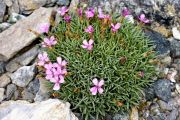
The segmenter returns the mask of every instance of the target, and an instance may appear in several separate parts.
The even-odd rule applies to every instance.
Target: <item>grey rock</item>
[[[35,95],[38,91],[40,86],[39,81],[36,77],[34,80],[30,82],[27,88],[28,92],[29,91]]]
[[[9,23],[15,23],[19,20],[26,18],[25,16],[18,14],[13,12],[13,14],[12,12],[8,20]]]
[[[170,99],[168,103],[168,104],[174,108],[175,106],[176,108],[180,107],[180,96],[178,95],[175,97]]]
[[[3,0],[0,0],[0,24],[3,20],[6,9],[6,5]]]
[[[5,89],[4,88],[0,88],[0,103],[4,98],[4,93]]]
[[[43,6],[47,3],[47,0],[18,0],[19,6],[20,7],[20,11],[21,13],[25,13],[26,11],[30,12],[28,11],[33,11]]]
[[[153,85],[150,86],[145,88],[144,91],[145,95],[145,99],[148,101],[151,101],[156,97],[155,94]]]
[[[4,0],[5,4],[7,5],[9,10],[9,14],[14,13],[12,12],[16,13],[19,13],[20,11],[18,0]]]
[[[25,100],[30,101],[28,102],[33,102],[33,100],[35,96],[36,95],[34,95],[26,89],[25,88],[22,92],[22,99]]]
[[[0,32],[4,31],[5,30],[11,26],[11,24],[6,22],[2,22],[4,23],[0,23]]]
[[[31,65],[33,66],[24,66],[18,69],[17,71],[10,75],[11,79],[13,83],[20,87],[24,87],[28,85],[30,81],[34,78],[35,74],[36,69],[35,71],[35,65]]]
[[[173,58],[180,57],[180,41],[174,40],[172,40],[171,43],[171,53]]]
[[[178,116],[178,110],[177,109],[173,109],[169,116],[167,116],[167,120],[178,120],[176,119]]]
[[[160,99],[164,101],[168,102],[171,97],[171,84],[170,80],[161,79],[156,81],[155,80],[154,87],[154,91],[156,96]]]
[[[14,93],[13,100],[18,100],[20,96],[20,94],[19,90],[16,90]]]
[[[56,4],[57,4],[61,6],[68,6],[70,4],[70,0],[57,0]]]
[[[152,31],[148,31],[144,33],[150,38],[150,39],[153,43],[155,47],[156,48],[154,48],[158,55],[166,56],[169,55],[170,51],[170,42],[166,39],[159,33]]]
[[[0,75],[4,73],[5,71],[5,63],[0,61]]]
[[[39,29],[38,27],[43,23],[49,23],[49,18],[53,17],[52,16],[53,8],[38,8],[40,9],[36,10],[29,16],[24,19],[20,20],[14,24],[9,28],[1,33],[0,36],[0,61],[6,61],[13,57],[15,55],[21,50],[32,43],[38,36],[28,30],[39,31]]]
[[[9,76],[7,75],[9,74],[2,74],[4,75],[0,76],[0,87],[6,87],[11,81]]]
[[[162,112],[166,111],[170,111],[174,108],[172,106],[165,102],[161,100],[158,100],[157,103],[159,104],[160,108],[160,109]]]
[[[173,27],[172,29],[173,37],[178,40],[180,40],[180,31],[176,28],[178,27]]]
[[[6,66],[6,70],[9,72],[13,72],[19,68],[19,67],[29,65],[29,63],[33,61],[37,55],[39,51],[39,47],[37,46],[36,46],[32,48],[21,55],[15,58],[9,62]]]
[[[10,84],[7,86],[6,93],[6,100],[12,99],[11,98],[14,94],[17,89],[16,85],[12,84]]]
[[[42,101],[46,100],[51,96],[49,94],[50,90],[47,86],[47,83],[48,81],[42,78],[39,78],[39,81],[40,87],[34,99],[34,101]]]
[[[113,120],[129,120],[129,114],[125,113],[123,114],[115,114],[112,119]]]

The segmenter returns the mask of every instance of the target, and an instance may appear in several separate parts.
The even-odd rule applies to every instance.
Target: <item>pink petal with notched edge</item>
[[[119,29],[120,27],[120,23],[118,23],[115,25],[115,29]]]
[[[89,41],[89,45],[92,45],[94,42],[94,40],[90,39]]]
[[[141,14],[140,17],[141,20],[145,19],[145,14]]]
[[[64,77],[60,75],[59,78],[59,83],[64,83]]]
[[[97,78],[95,78],[92,80],[93,84],[97,86],[98,85],[98,81]]]
[[[87,48],[88,50],[92,50],[93,48],[92,44],[91,46],[90,44]]]
[[[104,90],[102,88],[98,88],[98,92],[101,94],[102,94]]]
[[[53,89],[54,90],[59,90],[60,88],[60,84],[59,83],[55,83]]]
[[[83,45],[81,45],[82,48],[87,49],[88,47],[89,46]]]
[[[98,84],[98,87],[102,87],[100,86],[104,85],[104,80],[100,80]]]
[[[57,61],[59,65],[60,64],[62,63],[62,58],[61,57],[57,57]]]
[[[38,64],[40,66],[42,66],[46,63],[43,61],[39,61]]]
[[[93,87],[89,90],[91,91],[92,95],[96,95],[97,93],[97,87]]]
[[[66,66],[67,65],[67,61],[63,60],[62,62],[62,66]]]

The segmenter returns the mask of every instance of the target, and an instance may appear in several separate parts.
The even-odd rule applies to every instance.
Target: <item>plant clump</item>
[[[60,99],[70,102],[73,110],[77,110],[81,112],[86,120],[87,119],[92,116],[96,116],[97,119],[103,117],[108,113],[112,113],[129,110],[133,106],[138,105],[138,104],[142,97],[142,90],[151,83],[150,79],[154,74],[154,67],[150,61],[154,60],[154,55],[152,51],[152,46],[148,39],[144,34],[141,27],[139,25],[130,23],[125,16],[130,14],[126,9],[124,14],[118,19],[108,14],[104,14],[103,10],[99,8],[96,12],[94,8],[88,8],[85,10],[81,8],[78,8],[76,13],[70,13],[66,7],[58,8],[58,13],[61,18],[61,20],[57,26],[55,26],[48,32],[49,26],[41,27],[41,34],[43,31],[42,40],[42,47],[44,48],[44,52],[38,55],[39,60],[38,65],[41,70],[41,75],[49,81],[49,87],[52,88],[52,93],[55,94]],[[141,22],[148,23],[148,19],[142,14],[139,19]]]

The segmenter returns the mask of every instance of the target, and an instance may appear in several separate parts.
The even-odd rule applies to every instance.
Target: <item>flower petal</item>
[[[98,92],[101,94],[102,94],[104,90],[102,88],[98,88]]]
[[[92,95],[96,95],[97,93],[97,87],[93,87],[89,90],[91,91]]]
[[[98,87],[102,87],[100,86],[104,85],[104,80],[100,80],[98,84]]]
[[[55,83],[53,89],[54,90],[59,90],[60,88],[60,84],[59,83]]]
[[[94,40],[90,39],[89,41],[89,45],[92,45],[94,42]]]
[[[98,86],[98,82],[97,78],[94,78],[92,81],[94,85]]]

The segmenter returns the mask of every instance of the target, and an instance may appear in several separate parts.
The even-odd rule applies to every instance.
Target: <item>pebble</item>
[[[160,99],[164,101],[168,102],[171,97],[171,82],[168,80],[164,79],[160,79],[160,80],[155,81],[154,86],[154,91],[156,96]]]
[[[8,20],[9,23],[15,23],[20,20],[26,18],[25,16],[15,13],[11,13],[11,14]]]
[[[178,40],[180,40],[180,32],[177,27],[173,27],[172,29],[173,37]]]
[[[112,119],[113,120],[129,120],[129,114],[125,113],[123,114],[115,114]]]
[[[4,93],[5,89],[4,88],[0,88],[0,103],[4,98]]]
[[[12,84],[9,84],[6,89],[6,100],[12,99],[11,98],[14,94],[17,89],[16,85]]]
[[[5,63],[4,62],[0,62],[0,75],[4,73],[5,71]]]
[[[139,120],[139,118],[138,109],[134,107],[131,109],[130,118],[130,120]]]
[[[31,65],[33,66],[24,66],[18,69],[17,71],[10,75],[11,79],[12,79],[12,83],[13,83],[20,87],[26,87],[29,83],[34,77],[35,75],[35,70],[36,72],[35,67],[35,65]]]
[[[38,91],[40,86],[39,81],[36,77],[33,81],[31,81],[27,87],[27,90],[34,94],[35,95]]]
[[[25,88],[22,92],[22,99],[30,102],[33,102],[34,97],[35,97],[31,92],[26,89]]]
[[[4,75],[0,76],[0,87],[5,87],[11,82],[10,77],[6,74],[2,74]]]
[[[175,86],[178,93],[180,94],[180,84],[176,84]]]
[[[164,112],[165,111],[170,111],[174,108],[171,106],[167,103],[161,100],[158,100],[157,102],[160,108],[160,111]]]
[[[0,32],[4,31],[5,30],[11,26],[11,24],[7,22],[2,22],[4,23],[0,23]]]

